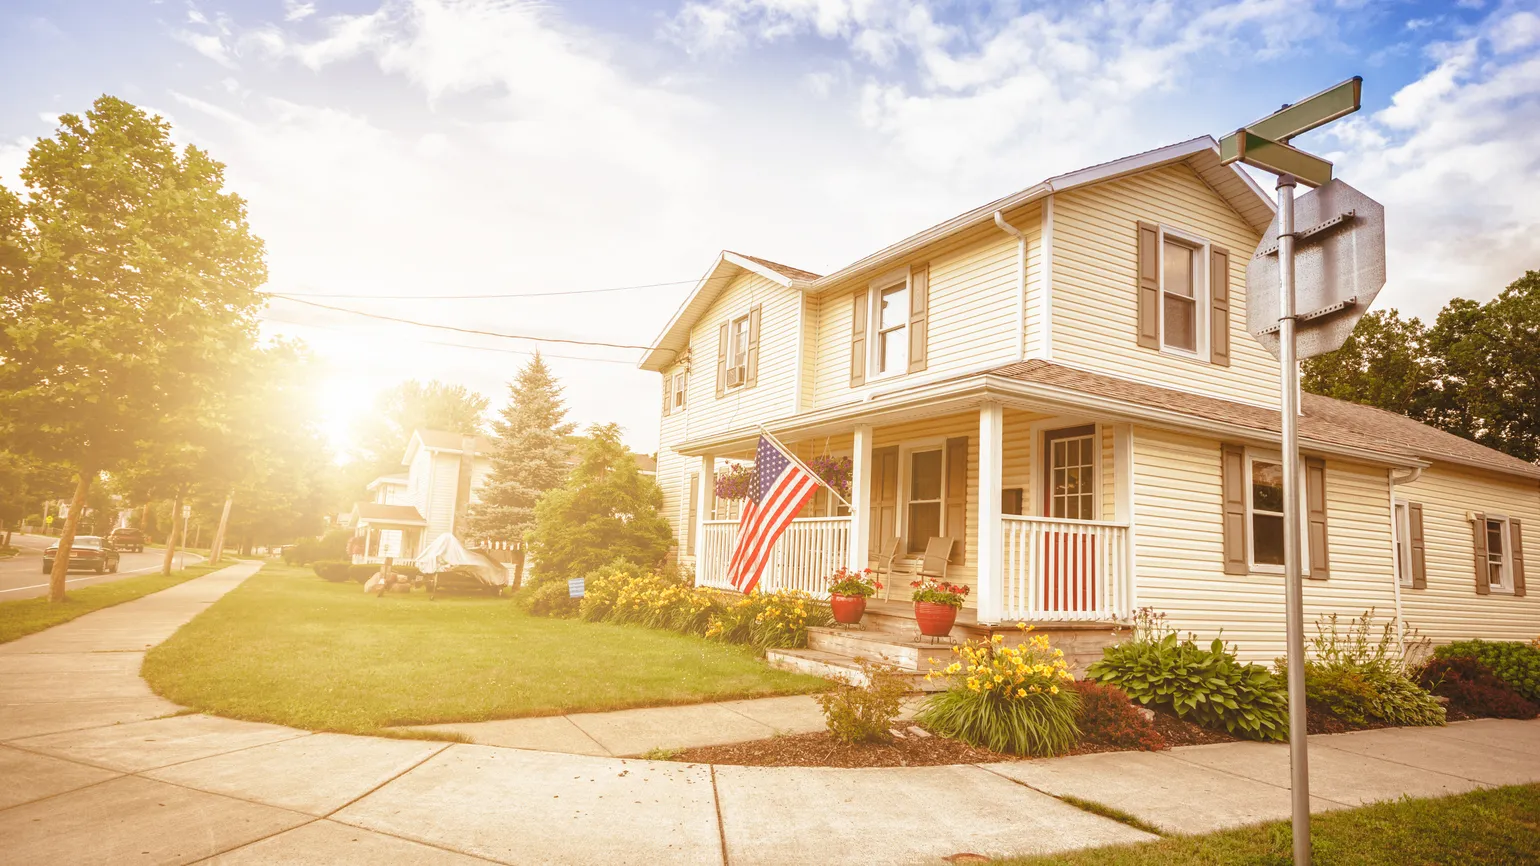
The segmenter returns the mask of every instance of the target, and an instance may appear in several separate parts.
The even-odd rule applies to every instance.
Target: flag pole
[[[762,423],[758,427],[762,434],[786,457],[818,481],[820,485],[824,487],[848,509],[854,514],[854,506],[822,478],[820,474],[812,470],[796,456],[767,429]]]

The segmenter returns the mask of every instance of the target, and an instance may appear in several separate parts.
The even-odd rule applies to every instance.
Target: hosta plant
[[[1409,677],[1403,660],[1402,639],[1398,639],[1397,623],[1393,618],[1376,628],[1373,608],[1344,624],[1335,613],[1318,619],[1305,672],[1307,701],[1328,708],[1332,714],[1353,725],[1365,725],[1376,722],[1407,726],[1445,725],[1445,711],[1438,701]],[[1284,670],[1284,660],[1279,661],[1278,670]]]
[[[1434,653],[1439,657],[1470,656],[1482,661],[1498,679],[1502,680],[1527,700],[1540,704],[1540,646],[1516,641],[1486,641],[1477,639],[1457,642],[1439,647]]]
[[[949,688],[928,698],[915,719],[930,731],[998,752],[1039,756],[1062,754],[1074,747],[1081,735],[1076,720],[1080,700],[1061,650],[1051,647],[1046,635],[1034,635],[1011,645],[1002,634],[952,647],[957,659],[926,677],[947,679]]]

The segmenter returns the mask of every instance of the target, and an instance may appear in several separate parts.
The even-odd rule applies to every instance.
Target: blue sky
[[[521,293],[667,283],[634,291],[502,301],[346,300],[337,303],[444,324],[642,344],[653,338],[718,250],[728,247],[825,273],[925,226],[1056,173],[1206,133],[1216,135],[1354,74],[1364,76],[1364,112],[1300,143],[1337,160],[1338,174],[1387,204],[1391,279],[1380,303],[1428,317],[1453,295],[1485,299],[1539,261],[1540,6],[1536,3],[1232,0],[1148,4],[1109,0],[1058,3],[865,0],[692,0],[639,3],[530,3],[513,0],[199,0],[8,0],[0,15],[0,182],[14,185],[28,145],[105,91],[170,117],[178,139],[205,147],[228,165],[228,183],[250,201],[253,228],[267,240],[273,291],[361,295]],[[335,439],[377,389],[410,376],[463,382],[497,399],[530,344],[423,332],[274,301],[268,330],[303,337],[328,365],[321,387]],[[555,363],[578,421],[620,419],[634,448],[656,447],[656,380],[625,363],[634,353],[552,346]]]

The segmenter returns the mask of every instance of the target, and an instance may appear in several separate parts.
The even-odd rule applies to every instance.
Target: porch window
[[[1488,517],[1485,521],[1487,548],[1486,566],[1488,582],[1491,588],[1501,590],[1512,590],[1509,578],[1509,558],[1505,543],[1507,536],[1507,520],[1503,518],[1494,518]]]
[[[1283,473],[1281,464],[1252,458],[1250,462],[1250,495],[1248,499],[1249,525],[1252,536],[1250,546],[1253,565],[1268,566],[1282,566],[1284,562],[1284,506]]]
[[[909,478],[910,484],[905,525],[906,551],[912,554],[924,553],[928,540],[942,535],[944,461],[943,450],[939,449],[911,452]]]
[[[908,288],[905,282],[879,290],[876,307],[875,372],[878,377],[904,372],[907,364],[907,328],[909,313]]]
[[[1167,236],[1162,247],[1162,342],[1165,347],[1190,352],[1197,352],[1199,320],[1198,314],[1197,271],[1198,249]]]
[[[1095,425],[1084,426],[1051,431],[1044,435],[1046,490],[1044,515],[1056,518],[1087,520],[1095,518]]]

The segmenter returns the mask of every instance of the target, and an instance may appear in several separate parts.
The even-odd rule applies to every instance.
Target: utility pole
[[[209,562],[213,564],[218,564],[222,556],[222,552],[226,537],[227,526],[233,502],[233,493],[227,495],[219,523],[213,540]]]

